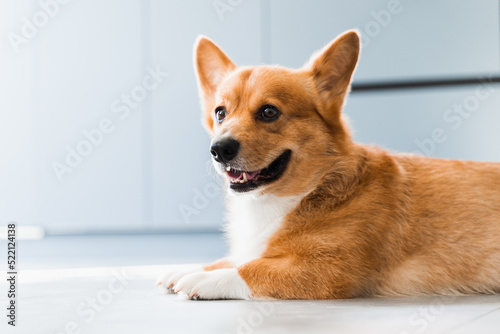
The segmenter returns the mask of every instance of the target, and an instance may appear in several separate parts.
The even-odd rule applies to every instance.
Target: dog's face
[[[210,150],[216,170],[227,178],[230,189],[235,192],[257,191],[261,193],[271,193],[282,196],[299,194],[312,189],[323,174],[329,159],[347,154],[351,143],[349,135],[341,116],[341,110],[359,54],[359,36],[351,31],[340,36],[301,69],[293,70],[274,66],[236,67],[219,47],[206,38],[200,37],[195,45],[195,65],[204,114],[205,125],[212,137]]]

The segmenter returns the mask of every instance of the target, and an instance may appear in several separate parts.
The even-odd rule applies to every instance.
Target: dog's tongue
[[[249,181],[255,179],[260,172],[261,171],[247,172],[246,172],[235,170],[231,168],[227,173],[230,178],[234,180],[239,180],[243,178],[243,175],[245,172],[246,176],[246,180]]]
[[[255,179],[260,172],[261,171],[256,171],[252,172],[246,172],[247,176],[247,180],[251,180]]]

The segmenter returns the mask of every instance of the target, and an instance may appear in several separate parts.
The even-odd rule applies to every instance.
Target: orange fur
[[[230,261],[226,259],[222,258],[224,259],[220,259],[213,263],[203,267],[203,270],[208,271],[210,271],[220,269],[233,268],[234,266],[234,264]]]
[[[378,148],[354,144],[341,111],[359,55],[359,35],[351,30],[337,38],[301,69],[295,70],[274,66],[236,67],[220,48],[204,37],[198,40],[195,51],[195,62],[206,127],[213,136],[230,133],[242,143],[240,155],[245,158],[247,170],[257,170],[269,165],[285,148],[292,151],[291,161],[281,178],[261,189],[259,193],[287,196],[307,194],[296,208],[286,216],[279,230],[271,237],[263,254],[258,258],[238,267],[238,272],[249,287],[253,296],[289,299],[321,299],[384,295],[500,293],[500,164],[433,159],[407,154],[392,154]],[[255,123],[254,112],[264,104],[274,104],[282,113],[280,120],[267,124]],[[214,108],[224,105],[228,112],[227,119],[219,125],[213,121]],[[208,268],[226,268],[227,262],[217,265]]]

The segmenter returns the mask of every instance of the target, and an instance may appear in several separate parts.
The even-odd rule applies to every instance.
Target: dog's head
[[[194,60],[204,115],[204,123],[212,138],[210,150],[216,170],[227,177],[230,189],[236,192],[258,191],[282,196],[299,194],[312,189],[320,179],[332,158],[347,154],[352,143],[345,123],[342,119],[341,110],[359,55],[360,43],[358,34],[352,30],[338,37],[313,57],[303,68],[296,70],[273,66],[237,67],[217,45],[205,37],[201,37],[196,41]]]

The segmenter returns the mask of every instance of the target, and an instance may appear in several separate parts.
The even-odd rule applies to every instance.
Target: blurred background
[[[29,1],[1,0],[0,5],[0,88],[2,104],[0,117],[0,226],[15,221],[28,239],[52,236],[119,235],[214,232],[219,230],[223,221],[223,192],[219,181],[210,170],[209,139],[200,122],[201,114],[192,63],[192,45],[199,34],[207,35],[219,44],[238,65],[277,64],[299,68],[313,52],[347,29],[358,28],[363,38],[361,61],[354,77],[353,91],[345,107],[357,141],[381,146],[389,150],[415,152],[434,157],[500,162],[500,9],[498,0],[467,1],[399,0],[353,0],[349,1],[311,0],[51,0]]]

